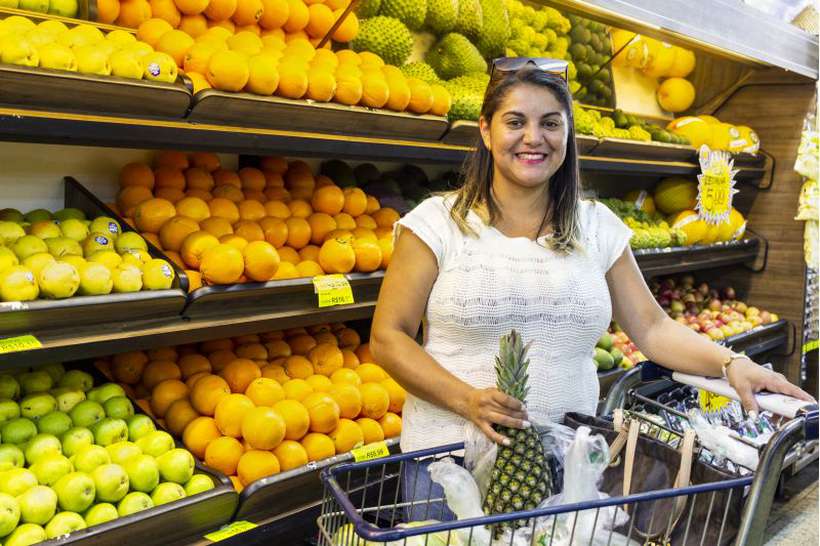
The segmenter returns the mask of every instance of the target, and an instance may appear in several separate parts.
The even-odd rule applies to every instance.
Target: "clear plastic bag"
[[[710,423],[696,410],[689,413],[689,422],[697,435],[699,443],[713,455],[712,465],[722,466],[722,462],[727,459],[750,470],[756,470],[759,460],[759,455],[756,449],[734,438],[734,431],[724,425],[714,425]],[[764,442],[772,435],[769,431],[768,437],[760,436],[759,441]]]

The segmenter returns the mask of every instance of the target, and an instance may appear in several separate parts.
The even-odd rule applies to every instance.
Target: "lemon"
[[[143,285],[142,278],[143,274],[140,268],[135,265],[123,263],[116,267],[112,272],[113,288],[114,292],[122,293],[137,292],[141,290]]]
[[[740,135],[740,140],[745,140],[746,144],[742,151],[753,154],[756,154],[760,147],[760,141],[758,136],[752,129],[747,126],[736,126]]]
[[[730,124],[721,122],[717,124],[712,125],[713,132],[712,143],[712,148],[718,150],[730,150],[732,147],[732,142],[737,143],[740,138],[740,133],[737,128]]]
[[[673,77],[679,77],[684,78],[690,74],[694,70],[696,63],[694,52],[674,45],[675,53],[674,62],[667,72],[666,76]]]
[[[648,76],[657,78],[667,76],[674,63],[676,55],[675,50],[671,44],[650,39],[647,39],[647,45],[649,53],[647,61],[642,71]]]
[[[674,119],[666,128],[677,134],[685,136],[689,140],[691,145],[697,148],[704,144],[711,145],[712,135],[712,125],[700,118],[691,116],[687,116]]]
[[[173,268],[167,261],[160,259],[153,259],[143,266],[143,285],[146,290],[154,290],[171,289],[175,275]]]
[[[45,30],[50,33],[55,37],[69,30],[67,26],[63,23],[59,21],[53,20],[46,20],[41,22],[36,26],[39,28]]]
[[[7,36],[0,44],[0,50],[2,50],[2,54],[0,54],[0,62],[8,64],[35,67],[39,65],[39,56],[35,47],[27,40],[20,36]]]
[[[101,263],[112,270],[122,263],[123,260],[121,256],[112,250],[99,250],[90,255],[87,259],[88,262]]]
[[[657,90],[656,94],[658,102],[663,109],[675,113],[685,111],[691,106],[695,98],[695,89],[691,82],[682,78],[668,78],[661,83]]]
[[[279,74],[275,58],[266,54],[260,54],[252,57],[248,60],[249,77],[246,85],[246,89],[251,92],[256,94],[270,96],[275,92],[279,84]]]
[[[122,30],[118,29],[110,32],[105,36],[106,40],[112,42],[120,47],[136,43],[136,37],[132,33]]]
[[[78,70],[76,58],[74,53],[71,49],[64,45],[56,43],[49,43],[38,48],[38,52],[40,59],[40,67],[45,68],[69,71],[75,72]]]
[[[107,75],[111,75],[111,67],[108,53],[96,44],[90,44],[73,48],[77,61],[78,72],[86,74]]]
[[[80,278],[77,268],[71,264],[63,261],[51,263],[45,266],[40,272],[38,276],[38,281],[41,293],[45,298],[60,299],[70,297],[76,293],[80,284]]]
[[[133,52],[129,50],[120,50],[113,53],[110,58],[111,71],[113,75],[125,78],[138,79],[142,79],[144,72],[144,67],[142,62],[138,56]]]
[[[160,52],[154,52],[146,55],[141,59],[145,67],[143,75],[145,79],[153,81],[172,83],[177,79],[178,72],[178,68],[175,61],[170,55]]]

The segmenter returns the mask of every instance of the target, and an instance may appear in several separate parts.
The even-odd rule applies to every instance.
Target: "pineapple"
[[[499,446],[496,460],[487,494],[484,500],[484,512],[488,514],[497,514],[534,509],[548,496],[553,494],[553,486],[548,464],[539,435],[533,428],[517,429],[496,425],[496,431],[510,439],[510,446]],[[530,345],[524,346],[520,336],[515,330],[500,339],[500,352],[496,359],[497,388],[506,394],[521,401],[525,400],[529,388],[527,372],[529,361],[525,356]],[[501,527],[519,527],[525,524],[525,520],[503,523]]]

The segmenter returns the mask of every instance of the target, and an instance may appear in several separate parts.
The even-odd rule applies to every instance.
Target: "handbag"
[[[593,433],[603,434],[610,446],[610,465],[604,475],[600,490],[614,497],[727,480],[736,477],[698,460],[695,451],[695,431],[687,430],[676,448],[666,442],[641,434],[641,421],[630,417],[621,410],[616,410],[612,421],[576,413],[565,414],[564,424],[572,428],[588,426]],[[704,544],[723,546],[731,542],[737,532],[743,504],[742,492],[733,489],[690,495],[684,495],[636,503],[623,507],[630,515],[630,522],[617,530],[634,538],[641,538],[645,544],[694,546]]]

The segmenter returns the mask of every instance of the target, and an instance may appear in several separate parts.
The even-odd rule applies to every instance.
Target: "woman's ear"
[[[481,116],[479,120],[479,128],[481,136],[483,142],[485,147],[489,150],[491,149],[490,123],[486,119],[485,117]]]

